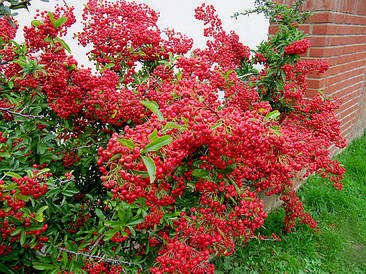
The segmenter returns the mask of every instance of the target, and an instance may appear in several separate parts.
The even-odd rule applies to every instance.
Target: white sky
[[[255,48],[263,40],[267,39],[268,27],[268,21],[261,15],[240,16],[237,20],[231,17],[234,13],[252,7],[254,0],[160,0],[137,0],[134,2],[144,3],[160,13],[158,24],[161,29],[168,28],[181,32],[194,40],[194,48],[203,47],[205,43],[203,35],[203,24],[194,18],[194,9],[202,3],[211,4],[215,7],[223,24],[224,29],[228,31],[233,30],[239,35],[240,41],[251,48]],[[65,0],[69,6],[74,6],[77,21],[70,30],[65,40],[71,48],[72,53],[80,64],[89,65],[86,55],[87,50],[77,45],[77,41],[72,38],[74,33],[82,29],[81,16],[84,5],[88,0]],[[22,41],[22,30],[24,25],[29,25],[31,20],[34,18],[36,9],[45,10],[52,10],[56,4],[63,4],[63,1],[57,0],[50,0],[49,4],[38,0],[32,0],[31,5],[29,9],[30,13],[25,10],[18,10],[19,14],[16,18],[20,25],[17,37],[17,41]]]

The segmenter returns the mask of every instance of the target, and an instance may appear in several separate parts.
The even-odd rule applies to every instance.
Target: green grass
[[[315,176],[308,179],[298,193],[302,200],[306,211],[310,213],[318,223],[318,233],[304,225],[298,225],[292,233],[287,234],[282,231],[283,226],[284,212],[280,209],[270,214],[259,233],[270,236],[272,232],[281,237],[282,242],[252,240],[236,248],[236,252],[231,257],[220,257],[215,260],[216,273],[358,273],[366,273],[366,135],[354,141],[349,147],[336,157],[346,167],[346,173],[343,181],[344,187],[342,191],[337,191],[323,179]]]

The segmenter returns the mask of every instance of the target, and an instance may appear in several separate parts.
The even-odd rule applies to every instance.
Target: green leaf
[[[37,27],[43,24],[43,23],[38,20],[32,20],[31,23],[33,26]]]
[[[101,69],[101,72],[107,69],[109,69],[115,66],[115,65],[116,64],[110,63],[106,65]]]
[[[16,198],[25,202],[28,202],[30,198],[29,196],[19,195],[17,195]]]
[[[114,154],[110,159],[112,161],[117,159],[121,157],[122,153],[116,153],[118,154]]]
[[[99,219],[104,220],[105,220],[105,217],[102,211],[98,208],[96,208],[95,212]]]
[[[149,135],[148,139],[151,140],[153,140],[157,138],[158,137],[157,133],[157,129],[156,129]]]
[[[53,264],[48,264],[36,262],[34,263],[33,264],[33,268],[39,270],[51,270],[56,268],[57,266]]]
[[[187,128],[173,122],[166,122],[168,123],[164,126],[163,130],[175,129],[176,128],[182,131],[182,130],[186,130]]]
[[[62,193],[63,195],[68,197],[72,197],[79,192],[78,190],[66,189],[67,190],[63,190]]]
[[[223,124],[219,122],[217,123],[213,126],[212,125],[211,129],[215,129]]]
[[[149,176],[147,172],[145,171],[133,170],[132,172],[134,173],[132,174],[139,175],[142,177],[148,177]]]
[[[159,138],[154,140],[150,143],[146,145],[146,147],[140,152],[151,152],[159,150],[161,148],[166,145],[170,144],[173,140],[171,136],[167,135],[160,137]]]
[[[130,231],[132,236],[135,237],[136,237],[136,233],[133,227],[132,226],[128,226],[128,227]]]
[[[200,169],[195,169],[192,171],[192,175],[196,177],[202,178],[208,176],[210,172],[208,170]]]
[[[141,156],[146,167],[149,175],[150,181],[150,183],[153,183],[155,181],[156,171],[156,167],[154,162],[151,158],[143,156]]]
[[[54,27],[56,28],[64,24],[67,20],[67,19],[66,17],[62,17],[60,18],[54,22]]]
[[[45,206],[41,207],[37,212],[36,214],[38,215],[42,213],[49,208],[48,207],[46,204]]]
[[[37,146],[37,153],[40,154],[44,154],[46,151],[48,147],[49,146],[45,143],[41,142],[39,142]]]
[[[13,172],[5,172],[4,174],[7,176],[14,178],[20,178],[23,177],[18,174]]]
[[[10,268],[6,265],[1,263],[0,262],[0,267],[1,271],[5,274],[16,274],[16,272],[15,272]]]
[[[11,90],[14,86],[14,83],[10,81],[8,82],[8,86]]]
[[[116,140],[121,144],[121,145],[126,147],[132,149],[135,147],[135,143],[134,145],[133,141],[130,140],[125,138],[120,138]]]
[[[40,170],[37,174],[37,175],[41,175],[41,174],[49,172],[51,170],[48,168],[47,168]]]
[[[269,113],[266,115],[266,119],[270,120],[275,119],[277,119],[281,114],[278,110],[274,110],[276,111],[273,111]]]
[[[20,241],[21,246],[24,246],[26,239],[26,235],[24,230],[21,232]]]
[[[54,24],[56,21],[54,18],[54,14],[53,16],[52,12],[48,11],[49,18],[52,23]]]
[[[36,215],[35,218],[36,221],[40,223],[43,223],[45,219],[44,220],[43,214],[39,214],[41,215]]]
[[[27,62],[20,60],[15,61],[13,62],[16,63],[23,68],[30,68],[30,66]]]
[[[22,232],[24,229],[23,227],[18,227],[18,228],[11,232],[10,236],[15,236]]]
[[[104,240],[107,241],[111,239],[119,230],[119,228],[114,228],[116,229],[109,230],[106,232],[105,233]]]
[[[132,220],[132,221],[127,224],[129,225],[136,225],[141,223],[146,219],[142,218],[137,218],[139,219]]]
[[[21,223],[18,219],[13,216],[8,216],[9,221],[11,221],[16,225],[20,225]]]
[[[156,102],[152,101],[141,101],[139,102],[143,105],[155,114],[156,114],[160,121],[164,120],[164,118],[162,114],[159,109],[159,105]]]
[[[55,40],[61,44],[70,54],[71,52],[70,48],[67,44],[67,43],[58,37],[56,37]]]

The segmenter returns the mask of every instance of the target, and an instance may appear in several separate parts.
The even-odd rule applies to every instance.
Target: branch
[[[137,263],[124,261],[119,258],[123,258],[121,257],[120,257],[117,259],[107,258],[99,256],[86,254],[86,253],[75,252],[64,248],[58,247],[56,247],[58,250],[67,252],[68,253],[75,255],[79,255],[84,256],[88,258],[100,259],[101,260],[107,262],[117,263],[121,263],[131,265],[138,265]]]
[[[99,238],[98,238],[90,249],[89,248],[88,255],[90,255],[93,250],[99,243],[104,237],[104,234],[101,234]],[[116,213],[115,211],[110,219],[110,220],[114,220],[113,219]],[[106,232],[105,231],[105,228],[104,228],[102,233]]]
[[[8,107],[4,108],[0,107],[0,111],[3,111],[8,113],[12,115],[16,115],[27,118],[45,118],[42,116],[38,116],[26,114],[24,114],[17,112],[12,111],[10,110],[14,108],[14,106],[10,106],[12,107]]]

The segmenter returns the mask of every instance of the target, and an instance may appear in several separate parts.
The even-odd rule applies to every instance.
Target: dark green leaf
[[[150,179],[150,183],[153,183],[155,181],[156,171],[156,167],[154,162],[151,158],[143,156],[142,157],[143,161],[147,169]]]
[[[137,218],[139,219],[132,220],[132,221],[127,224],[129,225],[136,225],[141,223],[146,219],[142,218]]]
[[[0,264],[0,268],[2,272],[2,273],[7,274],[16,274],[16,272],[15,272],[10,268],[6,265],[1,263]]]
[[[48,13],[50,21],[54,24],[56,21],[54,18],[54,16],[52,12],[48,11]]]
[[[116,64],[110,63],[106,65],[101,69],[101,72],[107,69],[109,69],[115,66],[115,65]]]
[[[53,264],[47,264],[36,262],[33,263],[33,268],[39,270],[51,270],[56,268],[57,266]]]
[[[62,17],[60,18],[56,21],[54,23],[54,27],[56,28],[64,24],[67,20],[67,19],[66,17]]]
[[[24,246],[26,239],[26,235],[24,230],[22,230],[20,238],[20,242],[21,246]]]
[[[122,145],[128,148],[132,149],[136,146],[135,145],[131,140],[123,138],[120,138],[116,140]]]
[[[98,208],[96,208],[95,212],[99,219],[104,220],[105,218],[105,217],[102,211]]]
[[[15,236],[22,232],[24,229],[23,227],[18,227],[18,228],[11,232],[10,236]]]
[[[42,154],[44,154],[46,151],[48,147],[49,146],[45,143],[41,142],[39,142],[37,146],[37,153]]]
[[[193,176],[202,178],[208,176],[210,172],[208,170],[200,169],[194,169],[192,172],[192,174]]]
[[[159,138],[154,140],[150,143],[146,145],[146,147],[140,152],[151,152],[159,150],[161,148],[166,145],[170,144],[173,140],[171,136],[167,135],[160,137]]]
[[[68,46],[66,42],[61,39],[57,37],[54,39],[61,44],[70,54],[71,52],[70,47]]]
[[[153,101],[141,101],[140,103],[143,105],[155,114],[156,114],[159,119],[160,120],[164,120],[164,118],[161,112],[160,113],[159,107],[157,103]]]
[[[114,228],[116,229],[109,230],[106,232],[105,232],[104,236],[105,234],[104,240],[107,241],[111,239],[119,230],[119,228]]]
[[[180,130],[186,130],[187,128],[173,122],[166,122],[168,123],[164,126],[163,130],[167,130],[176,128]]]

